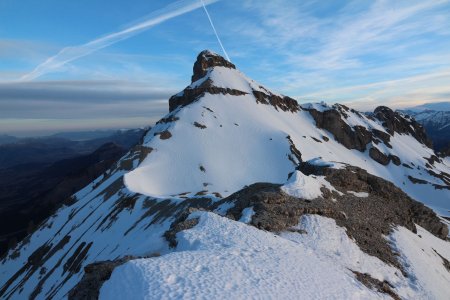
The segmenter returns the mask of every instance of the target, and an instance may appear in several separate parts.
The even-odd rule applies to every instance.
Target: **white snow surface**
[[[333,108],[326,103],[322,101],[323,102],[315,103],[305,103],[301,104],[301,107],[305,109],[313,109],[322,112],[333,109]]]
[[[325,180],[324,176],[318,176],[310,175],[308,176],[299,171],[295,171],[295,172],[291,177],[286,184],[285,184],[280,188],[286,193],[294,197],[311,200],[322,196],[321,188],[326,187],[330,189],[334,189],[329,182]]]
[[[406,256],[418,259],[422,248],[426,245],[427,255],[431,255],[433,260],[426,259],[418,264],[419,270],[411,269],[408,277],[404,277],[399,270],[361,251],[354,241],[348,237],[343,228],[336,225],[335,220],[315,215],[306,215],[301,217],[299,225],[294,228],[306,230],[307,234],[300,234],[296,232],[284,232],[278,236],[232,220],[208,212],[195,212],[190,217],[199,219],[199,224],[193,228],[177,234],[178,246],[176,252],[155,258],[133,260],[115,269],[109,281],[104,284],[101,290],[100,299],[291,299],[391,299],[387,295],[369,289],[356,280],[351,270],[366,273],[381,281],[388,281],[393,287],[394,292],[404,299],[446,299],[450,285],[448,273],[437,259],[437,255],[430,252],[431,247],[436,247],[442,255],[449,255],[450,248],[447,242],[440,240],[420,228],[420,232],[426,240],[416,243],[419,237],[404,228],[400,228],[394,233],[392,243],[402,251],[405,247],[409,252]],[[428,283],[436,279],[433,285],[422,285],[417,278],[429,274]]]
[[[418,142],[414,137],[395,133],[390,142],[393,148],[389,148],[382,143],[367,146],[368,150],[372,146],[379,148],[382,153],[396,155],[412,169],[390,163],[386,166],[380,164],[369,157],[368,151],[349,150],[334,139],[333,135],[325,130],[317,128],[313,119],[308,111],[302,110],[296,113],[285,112],[270,105],[258,104],[251,92],[253,88],[270,94],[267,90],[237,70],[220,67],[216,67],[209,70],[207,75],[201,80],[211,79],[215,86],[240,90],[249,94],[239,96],[216,94],[206,94],[197,101],[169,114],[178,118],[177,122],[157,124],[146,135],[144,145],[155,149],[137,168],[125,175],[125,184],[131,191],[158,198],[176,197],[180,194],[192,196],[200,192],[207,195],[218,193],[224,197],[246,186],[256,182],[284,183],[297,166],[289,160],[290,152],[289,136],[301,154],[304,161],[320,158],[321,161],[333,163],[335,167],[342,167],[347,164],[363,168],[372,174],[392,182],[413,198],[426,204],[442,215],[450,216],[450,193],[444,189],[436,189],[432,184],[444,185],[442,180],[429,174],[426,169],[427,159],[434,154],[433,150]],[[363,114],[345,110],[347,117],[343,119],[351,126],[358,126],[385,131],[380,122],[372,120]],[[446,161],[432,165],[437,173],[443,172],[450,173],[450,167]],[[303,107],[322,110],[331,108],[325,104],[304,104]],[[172,137],[162,141],[156,134],[165,130],[171,131]],[[416,184],[411,182],[408,176],[427,181],[430,184]],[[193,126],[194,122],[204,125],[204,129]],[[322,137],[330,139],[326,142]],[[337,108],[344,109],[337,104]]]
[[[358,192],[352,191],[348,191],[346,192],[352,194],[357,197],[364,198],[369,196],[369,193],[365,192]]]
[[[281,234],[282,237],[301,243],[315,252],[326,256],[340,266],[362,273],[366,273],[381,281],[387,280],[394,288],[395,293],[404,299],[447,299],[450,294],[450,274],[443,265],[443,260],[431,249],[434,249],[447,259],[450,259],[450,243],[436,237],[421,227],[416,225],[418,230],[417,235],[403,227],[399,227],[387,238],[391,243],[392,247],[401,254],[408,273],[408,278],[404,277],[398,269],[386,264],[377,258],[364,253],[346,233],[344,228],[337,226],[335,220],[317,215],[307,215],[301,217],[299,225],[294,228],[305,230],[308,234],[300,234],[296,232],[286,232]]]
[[[133,260],[115,269],[110,279],[101,288],[100,299],[330,299],[337,297],[344,299],[389,299],[388,297],[368,289],[357,281],[349,270],[333,262],[331,258],[301,244],[239,222],[232,221],[212,213],[200,212],[191,217],[200,217],[200,222],[196,227],[176,234],[179,242],[178,251],[157,258]]]
[[[424,294],[420,299],[449,299],[450,295],[450,272],[443,267],[444,262],[443,258],[450,262],[450,242],[439,239],[421,227],[417,225],[417,235],[403,227],[399,227],[391,234],[390,238],[396,249],[401,255],[403,262],[407,267],[407,271],[414,276],[411,279]]]
[[[252,218],[255,213],[253,207],[254,206],[246,208],[242,211],[242,215],[239,221],[247,224],[251,222]]]

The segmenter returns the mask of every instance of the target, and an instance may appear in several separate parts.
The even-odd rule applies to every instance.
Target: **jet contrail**
[[[203,6],[205,12],[208,18],[213,30],[220,45],[227,60],[231,62],[231,61],[221,41],[214,25],[207,9],[205,4],[203,0],[200,0]]]
[[[146,20],[120,31],[112,33],[81,45],[63,48],[59,53],[49,58],[38,66],[32,71],[22,76],[18,81],[29,81],[37,78],[45,74],[55,70],[70,62],[106,47],[135,35],[165,21],[199,8],[203,6],[206,10],[205,2],[208,5],[220,0],[207,0],[200,2],[197,0],[180,0],[161,9],[156,11],[146,18]]]

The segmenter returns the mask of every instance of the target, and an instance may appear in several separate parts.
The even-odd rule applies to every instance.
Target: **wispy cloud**
[[[383,105],[390,106],[394,108],[398,108],[409,107],[420,104],[434,102],[449,101],[450,87],[448,84],[450,81],[450,69],[434,72],[392,80],[383,81],[328,90],[314,93],[303,96],[303,99],[311,101],[326,100],[334,102],[341,102],[357,109],[366,110],[370,110],[378,106]]]
[[[49,58],[41,64],[36,67],[33,71],[24,75],[20,78],[20,81],[29,81],[37,78],[49,72],[56,70],[61,67],[70,62],[104,48],[135,35],[152,27],[173,18],[210,4],[219,1],[217,0],[205,0],[201,2],[197,0],[180,0],[169,5],[164,8],[153,13],[144,19],[145,20],[122,30],[115,32],[78,46],[67,47],[63,49],[57,54]]]
[[[255,0],[247,0],[242,9],[258,15],[257,21],[243,18],[241,23],[238,16],[227,23],[230,30],[228,38],[234,40],[234,44],[251,50],[238,59],[258,62],[249,68],[249,74],[263,83],[270,84],[282,92],[303,99],[316,101],[325,99],[331,102],[346,101],[371,101],[368,106],[376,102],[400,105],[400,95],[408,95],[411,102],[432,99],[444,100],[438,90],[445,90],[450,84],[448,77],[442,77],[442,72],[450,68],[450,57],[447,50],[450,46],[450,0],[402,1],[377,0],[373,1],[296,1],[276,0],[263,4]],[[419,92],[411,94],[411,87],[401,78],[415,78],[415,84],[424,88]],[[440,77],[437,83],[427,79],[428,76]],[[374,83],[374,88],[361,88]],[[382,86],[383,92],[378,91]]]

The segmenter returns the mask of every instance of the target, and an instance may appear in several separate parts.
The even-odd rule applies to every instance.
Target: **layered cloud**
[[[167,99],[176,91],[150,86],[146,83],[119,81],[90,81],[49,81],[14,83],[6,83],[0,84],[0,131],[4,133],[13,133],[17,134],[26,133],[52,132],[71,129],[110,128],[149,126],[168,111]]]

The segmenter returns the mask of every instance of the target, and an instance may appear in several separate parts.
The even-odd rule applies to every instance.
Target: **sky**
[[[132,0],[61,1],[57,0],[0,0],[0,132],[16,135],[40,135],[63,131],[115,128],[129,128],[149,126],[168,112],[168,98],[189,85],[193,64],[198,53],[206,48],[224,54],[199,0]],[[370,110],[380,105],[402,108],[430,102],[450,101],[450,0],[377,0],[331,1],[270,0],[204,0],[212,20],[231,61],[244,73],[270,89],[297,99],[300,103],[322,101],[333,103],[339,102],[361,110]]]

